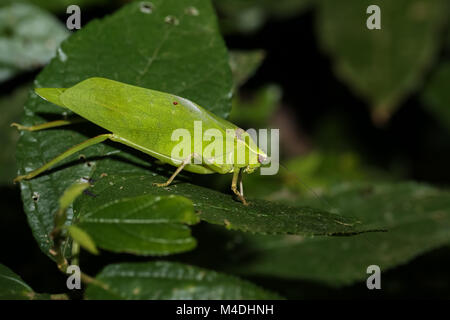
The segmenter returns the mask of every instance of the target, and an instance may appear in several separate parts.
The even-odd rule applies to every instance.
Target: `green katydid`
[[[229,122],[209,112],[193,102],[178,96],[171,94],[134,86],[103,78],[89,78],[69,88],[36,88],[35,92],[42,98],[59,106],[69,109],[83,118],[109,131],[109,133],[96,136],[69,149],[41,167],[16,178],[15,182],[35,177],[62,160],[83,149],[108,139],[128,146],[150,155],[165,163],[175,166],[176,170],[166,183],[156,185],[164,187],[168,186],[182,169],[199,174],[218,173],[222,174],[233,173],[231,188],[242,203],[247,205],[242,190],[242,172],[250,173],[267,161],[268,157],[255,143],[248,133]],[[195,137],[195,121],[201,121],[203,128],[215,130],[221,134],[226,144],[233,144],[233,160],[238,147],[245,151],[245,161],[223,161],[223,157],[216,153],[214,157],[206,158],[203,153],[208,146],[203,147],[198,141],[191,142],[192,150],[186,158],[173,157],[172,152],[177,145],[177,141],[172,140],[173,131],[182,127]],[[67,120],[60,120],[29,127],[13,123],[20,130],[33,131],[67,125],[74,122]],[[236,187],[240,184],[240,190]]]

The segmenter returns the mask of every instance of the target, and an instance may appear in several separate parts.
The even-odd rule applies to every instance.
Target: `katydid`
[[[182,169],[199,174],[208,174],[217,173],[222,174],[233,173],[231,188],[241,202],[247,206],[242,189],[242,172],[251,173],[267,161],[268,157],[256,144],[247,132],[206,110],[195,103],[186,99],[172,94],[139,87],[103,78],[89,78],[69,88],[36,88],[35,92],[42,98],[59,106],[69,109],[83,118],[111,132],[89,139],[69,149],[39,168],[16,178],[15,182],[35,177],[69,156],[83,149],[108,139],[129,146],[177,168],[167,182],[156,185],[162,187],[168,186]],[[190,141],[191,151],[185,158],[173,157],[173,150],[179,143],[173,140],[173,132],[181,128],[188,131],[191,137],[195,137],[195,122],[200,122],[204,129],[210,129],[222,134],[222,142],[228,145],[233,144],[231,155],[225,152],[221,154],[216,150],[213,156],[206,157],[205,151],[208,146],[194,139]],[[33,131],[72,124],[70,120],[60,120],[29,127],[13,123],[20,130]],[[245,151],[244,161],[235,161],[238,148]],[[215,135],[214,140],[220,139]],[[236,187],[240,184],[240,190]]]

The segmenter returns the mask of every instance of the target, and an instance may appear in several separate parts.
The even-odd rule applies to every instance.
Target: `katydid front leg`
[[[194,153],[190,155],[185,159],[183,161],[181,164],[172,175],[165,183],[154,183],[152,184],[158,187],[166,187],[170,185],[173,181],[176,176],[182,171],[187,164],[189,164],[192,158],[198,156]]]
[[[245,206],[248,206],[248,204],[243,195],[243,193],[241,194],[237,188],[237,184],[239,179],[240,181],[241,189],[243,192],[242,187],[242,180],[241,171],[244,169],[240,168],[236,168],[234,172],[233,171],[233,176],[232,180],[231,189],[233,192],[238,198]]]

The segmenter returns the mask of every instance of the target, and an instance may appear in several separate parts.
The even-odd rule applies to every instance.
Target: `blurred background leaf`
[[[222,15],[221,24],[222,31],[226,33],[232,33],[237,32],[246,33],[250,33],[254,32],[260,28],[270,19],[281,19],[291,17],[300,13],[309,7],[313,0],[279,0],[275,1],[271,0],[215,0],[214,2],[220,14]]]
[[[14,3],[20,3],[31,4],[39,7],[46,10],[56,13],[66,13],[67,6],[73,5],[77,5],[84,9],[93,6],[105,5],[109,2],[111,3],[117,0],[44,0],[46,1],[38,0],[0,0],[0,6],[7,5]]]
[[[335,72],[343,81],[351,87],[355,94],[367,100],[370,105],[374,122],[380,124],[385,123],[400,105],[422,82],[426,72],[436,57],[441,45],[441,36],[444,24],[448,18],[448,1],[442,0],[404,0],[392,1],[346,0],[344,6],[342,2],[331,0],[319,0],[319,5],[317,27],[317,33],[322,49],[327,52],[334,63]],[[381,30],[369,30],[366,26],[366,19],[370,16],[365,13],[368,6],[377,3],[381,9]]]
[[[0,7],[0,83],[11,78],[19,73],[35,69],[44,65],[54,56],[55,52],[61,41],[67,37],[68,33],[64,26],[53,16],[35,6],[21,3],[13,3],[9,5]]]
[[[0,184],[12,184],[12,180],[16,175],[15,156],[16,144],[19,138],[19,133],[11,128],[10,125],[13,122],[18,122],[23,114],[23,107],[27,98],[31,86],[30,84],[26,84],[15,89],[11,94],[0,96],[0,111],[3,115],[0,119],[0,143],[3,149],[0,155]]]
[[[427,108],[435,117],[443,126],[450,130],[450,61],[447,61],[438,66],[437,70],[433,74],[423,93],[422,99]]]
[[[308,181],[308,187],[320,194],[326,190],[342,182],[385,181],[391,179],[388,174],[378,169],[368,167],[363,164],[358,154],[350,152],[327,152],[313,151],[304,156],[290,159],[286,164],[287,170],[281,172],[284,184],[297,192],[309,195],[308,190],[299,181],[298,179]]]
[[[233,101],[232,110],[229,117],[229,120],[234,123],[244,124],[248,127],[257,128],[257,129],[266,127],[269,122],[270,117],[273,115],[281,100],[282,94],[281,88],[278,86],[273,84],[271,85],[267,85],[259,89],[250,96],[246,96],[236,95]]]
[[[99,283],[91,283],[86,292],[86,297],[91,300],[99,299],[149,300],[232,300],[254,300],[281,299],[277,294],[264,290],[246,281],[227,275],[192,266],[169,262],[159,261],[158,262],[117,264],[107,266],[96,278]]]
[[[0,264],[0,300],[33,300],[38,299],[40,300],[44,299],[48,299],[51,297],[49,295],[39,294],[35,293],[30,286],[29,286],[16,274],[4,265]]]
[[[234,50],[229,52],[230,58],[230,67],[232,71],[233,75],[235,90],[244,84],[247,80],[253,76],[264,60],[265,54],[263,50],[251,50],[246,51],[242,50]]]

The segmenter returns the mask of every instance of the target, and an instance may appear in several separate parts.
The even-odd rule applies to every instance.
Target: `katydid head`
[[[270,163],[270,159],[266,154],[264,151],[257,147],[256,151],[251,150],[250,153],[250,160],[248,164],[244,169],[244,172],[248,173],[252,173],[253,172],[258,168],[267,164]]]
[[[263,150],[259,148],[249,133],[246,132],[241,129],[237,129],[242,131],[236,132],[237,139],[238,143],[242,145],[245,151],[245,159],[243,163],[242,167],[244,167],[244,172],[249,173],[253,172],[262,165],[264,165],[268,163],[269,158]],[[237,152],[242,151],[238,146]]]
[[[55,104],[59,106],[64,107],[64,103],[60,99],[62,94],[66,91],[66,88],[35,88],[35,93],[39,96],[45,100]]]

